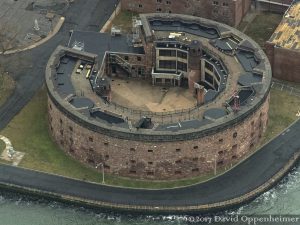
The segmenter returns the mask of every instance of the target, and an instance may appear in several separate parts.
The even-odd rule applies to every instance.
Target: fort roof
[[[284,48],[296,50],[300,51],[300,1],[294,1],[294,2],[286,12],[281,22],[271,37],[269,41],[277,46],[283,47]]]
[[[108,33],[102,33],[83,31],[73,31],[67,47],[74,48],[75,43],[81,43],[83,51],[93,53],[98,55],[99,62],[101,63],[106,51],[113,52],[119,52],[139,54],[144,54],[143,48],[135,48],[128,44],[128,40],[127,36],[112,36]]]
[[[98,64],[103,64],[106,52],[116,52],[135,55],[146,54],[140,49],[134,48],[128,44],[127,36],[116,36],[112,37],[108,34],[103,34],[91,32],[74,31],[67,48],[61,46],[56,49],[49,61],[46,72],[46,79],[49,95],[67,114],[78,119],[85,124],[103,132],[114,131],[117,136],[131,136],[134,132],[141,135],[132,139],[145,138],[151,135],[151,140],[160,140],[162,134],[167,140],[174,140],[174,135],[181,140],[191,138],[187,134],[196,132],[200,136],[207,132],[216,132],[220,127],[224,128],[243,119],[253,112],[264,102],[269,90],[271,78],[270,66],[263,52],[258,45],[242,33],[228,26],[204,19],[190,16],[175,15],[155,14],[145,14],[141,16],[146,42],[157,44],[169,44],[177,38],[168,38],[171,33],[185,33],[181,39],[198,40],[203,43],[203,58],[214,66],[220,76],[220,91],[224,91],[215,102],[217,91],[208,90],[205,99],[208,103],[204,106],[188,108],[180,111],[185,118],[177,116],[176,111],[159,112],[145,111],[128,109],[124,111],[124,106],[121,111],[115,104],[107,104],[94,94],[92,88],[97,78],[95,71],[100,70]],[[140,129],[136,131],[131,129],[130,124],[139,120],[141,116],[149,116],[157,125],[150,129]],[[234,101],[232,95],[234,90],[239,90],[241,95],[241,107],[238,113],[232,113],[230,109]],[[160,42],[160,37],[167,37],[167,40]],[[87,67],[91,68],[88,81]],[[227,80],[228,78],[230,85],[225,91]],[[228,108],[228,114],[221,114]],[[201,115],[205,112],[206,118]],[[81,72],[85,76],[80,76]]]

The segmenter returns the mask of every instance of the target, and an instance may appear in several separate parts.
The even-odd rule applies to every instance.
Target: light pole
[[[214,176],[216,176],[217,172],[217,155],[215,154],[213,159],[212,160],[211,162],[210,160],[205,162],[209,163],[212,163],[213,164],[213,168]]]
[[[115,10],[115,18],[117,15],[117,3],[116,2],[114,6],[115,8],[114,12]]]
[[[104,167],[103,163],[98,163],[95,168],[97,169],[99,166],[100,164],[102,168],[102,184],[105,184],[105,180]]]
[[[216,177],[217,171],[217,157],[215,154],[214,161],[214,174]]]

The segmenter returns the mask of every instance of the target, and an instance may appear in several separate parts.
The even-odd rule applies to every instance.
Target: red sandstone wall
[[[236,0],[235,3],[235,9],[231,10],[236,14],[234,14],[235,16],[233,20],[234,22],[235,23],[231,25],[233,26],[237,26],[242,20],[245,15],[246,15],[250,8],[251,4],[251,0]]]
[[[159,2],[156,0],[122,0],[121,3],[122,9],[125,10],[135,11],[141,13],[152,13],[157,12],[166,13],[170,12],[175,13],[180,13],[181,10],[183,10],[188,7],[189,3],[189,1],[178,1],[168,0],[172,4],[167,4],[167,0],[162,0]]]
[[[150,74],[151,70],[151,68],[146,67],[146,56],[144,55],[140,55],[121,53],[114,53],[124,60],[124,62],[128,62],[131,66],[132,69],[130,75],[132,77],[144,77]],[[113,73],[112,68],[110,65],[109,60],[107,60],[106,65],[106,74],[110,75],[123,76],[123,75],[128,76],[128,74],[123,70],[119,67],[116,67],[116,73]],[[144,74],[139,74],[139,69],[143,69],[144,70]]]
[[[266,43],[266,52],[272,67],[273,77],[284,80],[295,82],[300,82],[300,52],[283,48],[278,47],[274,47],[274,45],[270,43]]]
[[[249,9],[252,0],[239,0],[233,1],[223,0],[207,0],[203,1],[195,0],[162,0],[159,2],[156,0],[121,0],[122,10],[135,11],[141,13],[153,13],[157,12],[166,13],[175,13],[192,15],[206,18],[218,21],[229,25],[234,26],[238,25],[243,17]],[[218,4],[214,4],[214,1],[218,1]],[[171,4],[167,4],[168,1]]]
[[[275,4],[270,4],[267,2],[257,2],[255,3],[256,9],[258,9],[264,11],[268,11],[280,13],[284,13],[288,8],[288,6],[279,5],[281,4],[285,4],[289,5],[291,4],[293,0],[273,0],[271,1],[281,3],[277,5]]]
[[[150,179],[172,179],[198,176],[214,170],[215,162],[218,167],[230,167],[232,163],[239,161],[240,159],[254,150],[254,146],[259,140],[266,128],[268,117],[269,98],[265,102],[257,112],[248,118],[242,123],[216,134],[202,138],[192,140],[173,142],[145,142],[135,141],[113,138],[104,134],[93,132],[82,127],[71,120],[61,113],[49,99],[48,109],[49,115],[49,127],[54,139],[68,154],[84,163],[94,167],[98,163],[104,163],[106,172],[117,175]]]
[[[256,9],[263,11],[268,11],[278,13],[284,13],[288,8],[287,6],[277,5],[272,4],[272,5],[267,3],[261,2],[257,2],[256,5]]]
[[[251,6],[251,2],[253,1],[249,0],[243,0],[244,2],[244,7],[243,14],[246,15],[249,10]]]
[[[274,56],[273,58],[274,54],[274,45],[268,42],[266,42],[265,45],[265,52],[269,60],[270,64],[272,68],[272,72],[274,72],[273,70]]]

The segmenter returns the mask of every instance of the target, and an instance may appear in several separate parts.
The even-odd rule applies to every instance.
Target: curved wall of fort
[[[267,97],[263,103],[258,109],[243,120],[224,129],[219,131],[199,138],[196,134],[189,133],[191,140],[169,141],[150,142],[141,140],[140,141],[113,137],[106,133],[95,132],[76,122],[60,111],[49,97],[49,117],[50,131],[56,141],[68,154],[84,163],[94,167],[99,163],[104,163],[105,172],[118,175],[124,176],[154,179],[171,179],[191,177],[202,175],[206,173],[214,171],[215,167],[226,167],[228,168],[248,155],[253,151],[256,144],[260,139],[266,128],[268,119],[269,97]],[[130,134],[134,140],[134,134]],[[192,138],[194,134],[196,137]]]
[[[254,152],[256,146],[266,129],[268,121],[269,93],[271,82],[271,68],[267,57],[256,43],[244,34],[226,25],[192,16],[161,14],[143,14],[141,18],[141,28],[136,48],[123,45],[120,41],[128,42],[127,38],[118,37],[115,39],[108,34],[85,32],[73,32],[68,47],[58,47],[49,60],[46,69],[46,81],[48,92],[49,129],[54,139],[65,152],[83,163],[101,171],[98,165],[102,164],[106,173],[127,177],[160,180],[170,180],[195,177],[214,172],[220,169],[228,169]],[[189,109],[170,111],[143,111],[115,104],[111,89],[122,88],[117,84],[111,84],[109,80],[118,79],[116,67],[128,75],[125,80],[125,85],[135,79],[147,80],[149,88],[161,85],[179,90],[183,82],[187,84],[186,90],[194,94],[193,100],[196,105]],[[104,41],[109,41],[110,50],[103,48]],[[80,47],[77,40],[84,40],[84,51]],[[178,95],[174,100],[174,106],[180,101]],[[135,96],[129,95],[126,104]],[[137,66],[143,67],[140,74]],[[128,93],[121,92],[122,98]]]

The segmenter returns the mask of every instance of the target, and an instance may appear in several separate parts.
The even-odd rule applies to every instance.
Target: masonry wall
[[[258,10],[264,11],[268,11],[278,13],[283,13],[289,8],[286,5],[290,5],[291,4],[293,0],[272,0],[272,2],[276,2],[280,4],[270,4],[267,2],[261,2],[255,1],[255,8]],[[284,5],[282,4],[286,4]]]
[[[295,82],[300,82],[300,72],[299,74],[300,68],[300,51],[297,51],[278,47],[274,46],[274,44],[267,42],[266,45],[266,53],[269,59],[272,68],[273,76],[273,77],[284,80]]]
[[[233,21],[234,24],[228,24],[232,26],[237,26],[242,20],[245,15],[246,15],[250,8],[251,4],[251,0],[238,0],[233,2],[234,8],[232,10],[234,16]]]
[[[251,0],[211,0],[151,0],[121,0],[121,5],[123,10],[135,11],[139,13],[174,13],[185,14],[202,17],[218,21],[233,26],[237,26],[241,21],[243,17],[248,11],[250,7]]]
[[[112,63],[107,58],[106,63],[106,74],[113,76],[124,76],[137,77],[141,77],[143,78],[148,76],[152,73],[151,72],[152,67],[147,66],[147,55],[143,54],[135,54],[117,53],[113,53],[116,55],[125,62],[129,64],[131,68],[130,74],[127,73],[129,72],[125,70],[127,69],[122,69],[122,66]],[[106,57],[109,58],[109,57],[110,56]]]
[[[232,164],[237,162],[254,150],[254,146],[258,142],[266,128],[268,119],[269,96],[257,111],[242,122],[235,126],[206,137],[184,141],[164,142],[145,142],[114,138],[101,133],[94,132],[83,127],[67,117],[54,105],[50,98],[48,106],[49,118],[49,129],[54,139],[65,152],[83,163],[93,167],[99,163],[103,163],[105,168],[106,173],[129,177],[133,177],[149,179],[171,179],[193,177],[214,171],[214,167],[225,167],[229,168]]]

